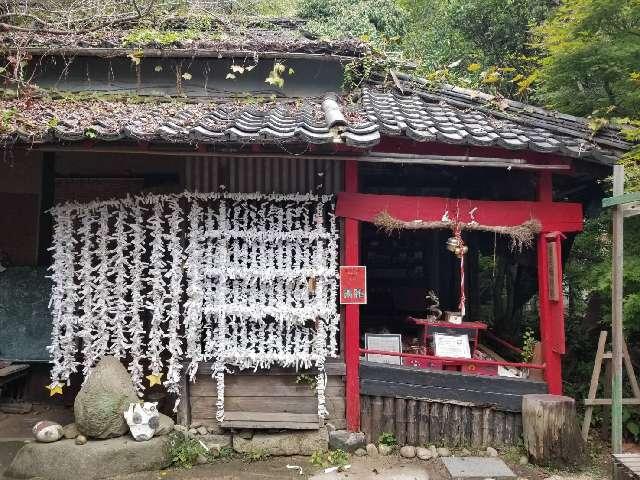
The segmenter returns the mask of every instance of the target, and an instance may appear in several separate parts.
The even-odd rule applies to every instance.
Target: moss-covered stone
[[[128,426],[123,416],[123,412],[127,409],[130,403],[139,401],[137,394],[127,371],[117,358],[111,357],[104,357],[92,371],[77,396],[74,405],[75,422],[79,432],[90,438],[104,439],[124,435],[128,430]]]

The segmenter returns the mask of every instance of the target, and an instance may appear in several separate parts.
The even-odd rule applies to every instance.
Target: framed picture
[[[377,350],[398,353],[402,353],[402,343],[400,334],[375,334],[365,333],[365,348],[369,350]],[[398,365],[402,365],[402,357],[398,356],[392,356],[376,354],[366,354],[366,361]]]
[[[471,358],[470,348],[468,335],[449,335],[438,333],[434,333],[434,352],[436,356],[456,358]]]

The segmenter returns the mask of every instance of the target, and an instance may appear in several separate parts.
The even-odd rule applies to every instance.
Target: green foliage
[[[185,30],[162,30],[154,28],[139,28],[129,32],[123,39],[123,46],[128,47],[134,46],[138,47],[153,46],[153,45],[166,46],[179,42],[187,40],[193,40],[201,38],[203,35],[202,31],[190,28]]]
[[[245,461],[251,463],[265,460],[269,458],[270,454],[261,449],[254,449],[244,454],[243,457]]]
[[[298,14],[308,20],[306,28],[315,35],[329,39],[349,37],[356,37],[374,43],[388,39],[398,38],[405,34],[407,17],[406,12],[392,1],[386,0],[300,0]]]
[[[86,128],[84,132],[85,137],[89,139],[95,139],[97,136],[97,132],[92,128]]]
[[[0,131],[9,129],[10,125],[15,117],[17,113],[17,109],[13,106],[12,108],[6,109],[0,111]]]
[[[640,439],[640,415],[637,409],[633,409],[627,406],[623,406],[622,416],[622,420],[624,427],[626,431],[637,444]]]
[[[340,470],[349,463],[349,454],[343,450],[338,449],[325,452],[317,451],[312,454],[310,461],[312,465],[323,468],[334,466],[339,467]]]
[[[378,442],[380,444],[386,445],[392,447],[397,446],[398,443],[396,438],[394,434],[392,433],[387,432],[383,432],[379,437]]]
[[[523,96],[527,94],[536,78],[534,74],[538,59],[538,51],[529,41],[531,26],[545,19],[552,12],[554,0],[478,0],[471,2],[464,0],[400,0],[409,15],[408,32],[403,39],[403,47],[406,56],[420,62],[419,73],[435,81],[443,81],[511,96]]]
[[[522,361],[526,363],[530,362],[533,358],[535,346],[537,342],[535,335],[532,329],[528,328],[523,335],[522,360]]]
[[[207,456],[208,452],[199,441],[180,432],[173,431],[170,436],[169,448],[168,455],[171,460],[172,464],[178,467],[188,469],[196,465],[199,455]]]
[[[235,452],[232,446],[227,445],[220,448],[218,456],[218,458],[223,459],[229,459],[234,457],[235,456]]]
[[[292,17],[297,15],[298,2],[295,0],[243,0],[232,2],[232,13],[242,15],[246,15],[267,17]]]
[[[564,112],[579,115],[586,115],[616,107],[613,112],[616,116],[637,115],[640,110],[640,90],[637,83],[638,58],[640,58],[640,3],[636,0],[566,0],[551,19],[537,30],[540,44],[547,52],[540,69],[541,84],[538,92],[539,98],[547,104]]]
[[[294,71],[291,67],[287,70],[286,66],[282,63],[275,61],[272,69],[264,82],[282,89],[285,81],[284,76],[285,71],[290,76],[294,74]]]
[[[359,59],[346,64],[344,67],[344,71],[342,88],[347,92],[353,91],[358,88],[363,84],[377,77],[386,80],[391,70],[399,71],[403,69],[404,59],[400,52],[386,51],[383,43],[380,47],[372,46],[371,53]]]

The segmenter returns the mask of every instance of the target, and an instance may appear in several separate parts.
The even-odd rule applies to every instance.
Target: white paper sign
[[[401,334],[371,334],[367,333],[365,336],[365,345],[367,350],[376,350],[402,353]],[[381,363],[401,365],[401,357],[376,354],[367,354],[366,359],[369,361]]]
[[[438,333],[434,333],[434,351],[436,356],[456,358],[471,358],[468,334],[460,335],[449,335]]]

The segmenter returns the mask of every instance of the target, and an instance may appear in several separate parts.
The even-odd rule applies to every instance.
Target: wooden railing
[[[365,349],[360,349],[360,354],[370,354],[392,356],[417,359],[437,361],[450,364],[463,364],[486,365],[544,370],[545,368],[545,364],[535,364],[519,362],[513,362],[490,360],[470,358],[445,357],[422,354],[404,353],[379,350]]]

